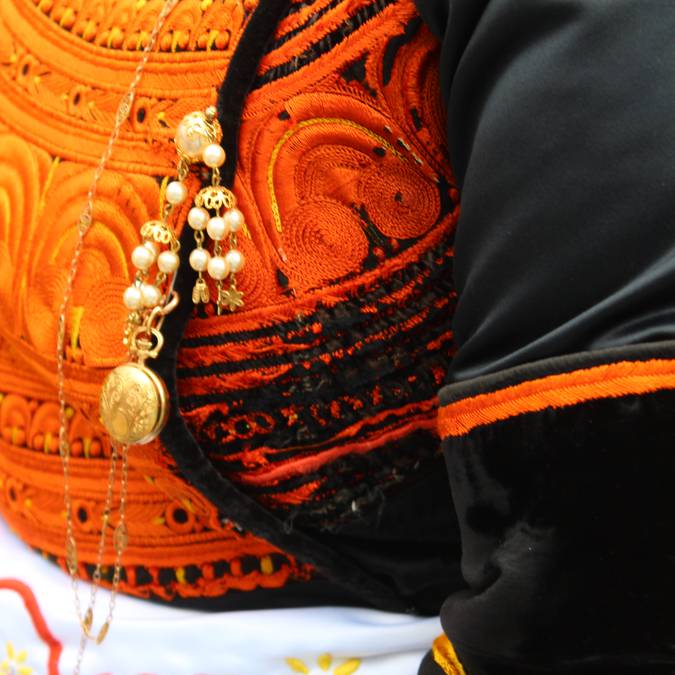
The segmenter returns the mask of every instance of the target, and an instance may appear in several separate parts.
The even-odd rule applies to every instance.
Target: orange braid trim
[[[675,360],[655,359],[647,361],[628,361],[582,369],[567,373],[549,376],[525,382],[496,391],[463,399],[442,407],[439,414],[439,430],[442,438],[465,435],[475,428],[511,418],[516,416],[549,408],[567,407],[592,400],[636,394],[646,394],[665,389],[675,388]]]
[[[453,645],[449,640],[446,635],[441,635],[434,641],[432,651],[434,660],[443,670],[448,675],[466,675],[465,671],[455,652]]]

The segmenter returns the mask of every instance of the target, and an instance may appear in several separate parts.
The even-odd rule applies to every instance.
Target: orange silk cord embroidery
[[[446,635],[442,635],[434,640],[432,651],[434,660],[443,670],[448,675],[466,675],[463,667],[456,654],[452,644]]]
[[[3,119],[10,128],[20,129],[22,137],[53,155],[95,164],[105,149],[109,132],[113,125],[118,100],[130,80],[138,60],[137,46],[142,47],[163,4],[160,0],[153,0],[144,5],[134,0],[117,0],[111,13],[107,11],[111,5],[100,0],[83,4],[74,0],[55,2],[51,0],[8,0],[0,4],[0,106]],[[159,52],[148,63],[128,120],[109,163],[109,168],[151,175],[169,175],[175,166],[175,153],[170,142],[176,127],[184,115],[213,100],[245,25],[245,8],[258,4],[247,0],[226,0],[214,3],[202,0],[182,0],[160,33]]]
[[[88,15],[97,2],[78,9],[82,3],[15,0],[0,5],[0,148],[0,426],[0,513],[22,539],[65,567],[63,539],[65,524],[58,468],[58,420],[53,359],[58,304],[76,235],[77,212],[86,199],[92,168],[106,142],[120,95],[138,61],[138,53],[123,53],[141,44],[164,3],[153,0],[142,6],[134,0],[120,0],[113,13]],[[97,399],[102,377],[125,356],[120,334],[126,313],[118,298],[130,280],[129,253],[138,243],[138,224],[156,216],[160,189],[154,176],[163,174],[175,164],[169,139],[182,115],[211,101],[244,27],[245,7],[252,8],[252,2],[183,0],[163,29],[159,51],[174,52],[187,47],[196,51],[153,56],[110,164],[98,186],[93,227],[84,250],[67,326],[68,338],[66,372],[71,421],[72,481],[82,578],[88,578],[95,555],[102,504],[99,486],[105,483],[110,447],[98,420]],[[155,442],[131,459],[128,522],[131,544],[126,554],[121,590],[138,596],[181,597],[219,596],[231,589],[283,586],[289,578],[307,579],[311,569],[221,517],[210,503],[179,476],[166,452]],[[103,563],[112,564],[111,552],[107,552]]]
[[[125,592],[146,597],[152,594],[169,600],[174,596],[191,597],[220,595],[229,589],[250,590],[257,587],[278,587],[291,578],[306,578],[311,568],[300,565],[265,542],[237,529],[232,523],[222,520],[212,505],[177,476],[157,443],[132,456],[129,476],[128,523],[131,544],[125,553],[125,578],[119,587]],[[58,407],[55,401],[35,399],[31,396],[0,392],[0,511],[12,529],[28,544],[54,557],[61,566],[65,566],[62,537],[65,525],[62,500],[62,486],[56,479],[59,468],[58,443]],[[100,492],[101,481],[105,481],[110,450],[105,434],[80,411],[71,409],[72,487],[79,550],[83,561],[80,572],[87,577],[86,562],[95,558],[98,538],[95,524],[100,522],[102,504]],[[23,387],[0,367],[0,382],[16,391]],[[184,577],[187,566],[199,567],[198,578],[191,583]],[[172,581],[159,583],[160,569],[173,569]],[[111,550],[104,554],[104,564],[112,564],[114,556]],[[145,569],[147,581],[139,581],[137,566]],[[228,573],[218,575],[214,570],[219,564],[226,566]],[[242,557],[249,557],[248,570],[242,571]],[[257,569],[250,567],[253,558],[259,559]]]
[[[185,339],[253,330],[345,302],[420,261],[449,238],[459,216],[458,195],[448,166],[444,115],[438,93],[438,41],[423,27],[402,46],[383,82],[385,52],[392,37],[418,18],[412,0],[390,3],[329,54],[285,76],[255,88],[247,98],[240,129],[237,171],[233,185],[250,230],[238,242],[248,262],[240,283],[248,311],[233,316],[192,318]],[[108,13],[105,0],[4,0],[0,1],[0,459],[0,513],[22,539],[65,567],[63,496],[57,443],[58,427],[54,349],[58,306],[92,169],[103,152],[119,101],[162,4],[161,0],[118,0]],[[126,312],[119,298],[130,282],[129,255],[138,242],[138,224],[157,216],[161,187],[156,178],[172,172],[176,160],[169,140],[183,115],[213,102],[256,0],[182,0],[162,30],[157,51],[148,63],[130,114],[97,191],[92,226],[84,248],[67,323],[66,387],[71,409],[72,478],[82,577],[90,576],[110,448],[98,420],[97,400],[103,376],[125,357],[121,338]],[[223,518],[208,500],[184,481],[159,441],[131,455],[127,515],[130,541],[120,588],[130,594],[165,598],[221,595],[231,589],[273,588],[312,577],[313,569]],[[278,448],[259,447],[241,451],[247,468],[229,477],[252,490],[400,440],[414,429],[434,431],[438,400],[432,394],[416,402],[403,401],[354,422],[332,438],[340,447],[326,447],[281,465],[265,464]],[[366,0],[317,0],[282,19],[275,36],[277,43],[262,59],[259,76],[325,38]],[[250,358],[261,351],[281,357],[296,347],[275,337],[179,350],[178,368]],[[177,382],[181,398],[207,391],[248,390],[283,378],[286,365],[210,377],[187,377]],[[358,351],[374,340],[395,340],[433,309],[451,314],[454,298],[449,294],[405,321],[372,334],[348,349]],[[380,237],[395,248],[389,257],[376,247],[377,267],[361,269],[369,247],[354,204],[364,204]],[[267,506],[306,501],[321,487],[318,479],[268,497]],[[413,304],[420,290],[409,284],[391,291],[386,301],[394,308]],[[453,334],[448,330],[428,343],[428,351],[450,353]],[[368,53],[363,82],[344,78],[344,70]],[[454,208],[441,219],[439,177],[443,176]],[[206,406],[184,412],[187,423],[199,427],[210,410]],[[364,405],[347,391],[334,405]],[[275,269],[286,275],[292,293],[279,287]],[[436,366],[430,376],[435,387],[442,382],[444,369]],[[318,360],[341,359],[344,354],[326,352]],[[439,257],[452,258],[449,244]]]
[[[528,381],[493,392],[464,399],[442,407],[439,414],[439,430],[442,437],[461,436],[475,428],[531,412],[574,405],[591,400],[635,394],[648,394],[664,389],[675,388],[675,361],[656,359],[648,361],[622,362],[588,368]]]

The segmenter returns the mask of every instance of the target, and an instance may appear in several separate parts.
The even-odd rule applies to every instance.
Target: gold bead
[[[194,112],[185,116],[176,129],[175,142],[179,155],[183,159],[190,162],[195,162],[201,160],[203,150],[210,144],[219,143],[222,133],[215,117],[209,120],[204,112]]]
[[[93,612],[91,607],[88,608],[83,621],[82,622],[82,627],[85,632],[89,635],[92,626],[93,620]]]
[[[77,546],[74,537],[71,535],[67,537],[66,544],[66,562],[68,570],[71,575],[75,575],[77,571],[78,559]]]
[[[106,621],[102,626],[97,635],[96,640],[96,644],[99,645],[103,642],[108,633],[110,626],[109,621]]]
[[[113,542],[116,554],[121,556],[125,550],[128,544],[128,534],[126,526],[124,523],[120,523],[116,526],[113,537]]]

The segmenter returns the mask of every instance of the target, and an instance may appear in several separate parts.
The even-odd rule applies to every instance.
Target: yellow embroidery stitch
[[[310,671],[305,664],[301,659],[292,658],[288,657],[290,658],[286,658],[286,662],[289,666],[293,672],[300,673],[304,675],[308,675]]]
[[[28,666],[24,665],[28,655],[25,649],[17,653],[12,643],[8,641],[6,644],[6,650],[7,658],[0,662],[0,675],[32,675],[33,669]]]
[[[321,655],[317,658],[317,662],[320,668],[324,671],[328,671],[332,663],[332,655],[327,653]]]
[[[338,664],[332,672],[332,675],[351,675],[359,669],[362,663],[361,659],[351,658],[339,665]],[[312,675],[312,672],[303,660],[297,658],[289,657],[284,659],[293,672],[305,675]],[[333,656],[328,653],[323,653],[317,659],[317,664],[322,672],[329,672],[331,666],[333,662]]]
[[[341,665],[334,670],[334,675],[351,675],[356,672],[359,668],[361,664],[360,659],[351,659]]]

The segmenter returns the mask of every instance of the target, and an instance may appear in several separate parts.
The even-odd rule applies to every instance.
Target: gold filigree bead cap
[[[127,363],[114,369],[104,380],[100,397],[100,411],[101,419],[109,435],[118,443],[130,445],[147,443],[158,436],[167,420],[169,407],[169,398],[165,384],[153,371],[143,365],[135,363]]]
[[[222,131],[218,121],[215,108],[211,106],[204,111],[193,112],[185,116],[179,124],[176,131],[175,140],[176,147],[180,158],[191,163],[201,160],[204,149],[211,144],[220,144],[222,136]]]

